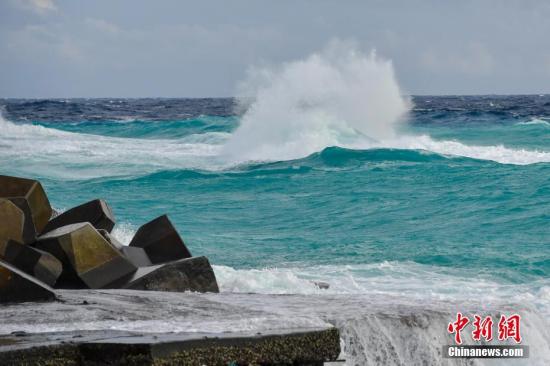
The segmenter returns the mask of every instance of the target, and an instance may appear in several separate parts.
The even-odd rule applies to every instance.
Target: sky
[[[333,40],[353,41],[365,52],[375,49],[379,56],[392,60],[398,80],[404,94],[531,94],[550,93],[550,0],[471,0],[451,1],[429,0],[365,0],[361,1],[309,0],[218,0],[185,1],[179,0],[98,0],[94,1],[56,0],[1,0],[0,5],[0,97],[27,98],[108,97],[222,97],[235,95],[237,84],[252,66],[272,65],[303,58],[322,49]]]

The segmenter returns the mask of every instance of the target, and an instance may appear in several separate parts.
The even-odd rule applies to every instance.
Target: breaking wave
[[[538,119],[536,118],[528,121],[520,122],[519,121],[518,125],[539,125],[547,127],[550,127],[550,122],[548,121],[550,118],[542,118]]]
[[[7,162],[7,168],[18,174],[69,179],[86,179],[100,177],[141,176],[164,171],[187,169],[218,171],[264,162],[285,161],[305,158],[333,146],[353,150],[392,149],[427,151],[446,157],[463,157],[519,165],[550,162],[550,151],[494,145],[469,145],[459,141],[434,139],[427,134],[416,135],[403,133],[403,124],[412,109],[412,101],[404,96],[397,82],[391,61],[382,59],[373,52],[365,54],[352,45],[335,42],[323,51],[279,66],[253,69],[240,88],[242,94],[253,98],[240,98],[240,106],[245,111],[240,117],[200,116],[194,119],[173,121],[131,121],[122,124],[105,121],[91,121],[74,124],[48,122],[44,125],[11,122],[0,116],[0,158]],[[544,119],[534,119],[524,124],[548,125]],[[56,100],[54,106],[68,104]]]
[[[23,175],[28,174],[67,179],[85,179],[108,176],[140,175],[156,171],[183,168],[193,168],[214,169],[218,166],[212,158],[219,155],[219,142],[225,139],[225,133],[214,132],[206,134],[187,136],[175,139],[145,139],[113,137],[63,131],[38,125],[13,123],[0,117],[0,157],[17,172]]]
[[[387,147],[414,150],[423,150],[428,151],[449,157],[464,157],[473,159],[493,161],[498,163],[505,164],[524,165],[550,162],[550,152],[538,150],[516,149],[506,147],[502,145],[482,146],[484,145],[467,145],[457,141],[447,140],[435,140],[425,134],[418,136],[403,136],[397,139],[390,141],[385,141],[372,146]]]
[[[470,298],[480,302],[493,303],[500,301],[504,298],[513,303],[530,303],[543,314],[550,316],[550,281],[546,279],[520,284],[506,283],[489,277],[472,279],[457,269],[426,265],[410,262],[385,262],[378,263],[345,265],[325,265],[309,267],[272,268],[254,269],[237,269],[227,266],[213,265],[214,270],[222,291],[236,293],[289,294],[370,294],[381,296],[399,296],[416,303],[421,300],[431,304],[443,301],[454,302],[465,302]],[[329,289],[322,289],[317,286],[318,281],[329,285]]]
[[[0,115],[0,154],[5,165],[19,174],[67,179],[87,179],[100,177],[141,176],[157,172],[186,169],[194,169],[216,171],[241,167],[261,161],[281,161],[294,156],[302,158],[301,154],[290,154],[282,148],[280,156],[273,156],[269,159],[251,159],[245,155],[238,161],[225,155],[227,147],[226,143],[236,135],[228,132],[212,132],[193,134],[176,138],[126,138],[62,131],[54,128],[28,124],[18,124],[5,120]],[[409,151],[427,151],[446,157],[462,157],[498,162],[496,163],[523,165],[550,162],[550,151],[511,148],[501,145],[485,146],[467,145],[458,141],[446,140],[436,140],[427,135],[404,135],[382,140],[375,141],[362,135],[350,133],[353,139],[347,143],[321,144],[307,151],[313,153],[319,152],[329,146],[340,146],[352,150],[397,149]],[[394,154],[397,159],[402,155]],[[391,153],[386,158],[391,159]]]
[[[246,110],[241,119],[240,124],[224,147],[224,153],[236,161],[250,160],[257,161],[290,160],[304,157],[331,145],[352,148],[366,148],[370,142],[395,137],[397,125],[403,121],[410,108],[410,101],[403,96],[396,80],[391,62],[378,57],[375,52],[365,55],[352,46],[334,43],[322,52],[313,54],[305,59],[286,63],[280,67],[253,69],[241,86],[241,93],[248,97],[240,99]]]

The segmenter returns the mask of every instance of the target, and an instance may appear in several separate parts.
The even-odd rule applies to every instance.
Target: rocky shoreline
[[[0,305],[46,301],[63,301],[62,293],[68,291],[110,289],[173,292],[220,292],[215,275],[207,258],[203,256],[193,256],[166,214],[141,226],[127,247],[110,234],[116,223],[112,210],[104,200],[95,199],[61,213],[54,212],[40,181],[0,175]],[[150,365],[319,365],[337,358],[340,351],[339,334],[335,328],[321,329],[295,329],[279,330],[262,334],[244,333],[201,334],[197,332],[158,334],[99,331],[90,332],[80,331],[30,334],[18,332],[0,337],[0,364],[75,365],[131,364]]]

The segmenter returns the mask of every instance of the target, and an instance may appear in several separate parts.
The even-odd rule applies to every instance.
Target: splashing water
[[[358,147],[369,141],[394,137],[396,124],[403,120],[410,107],[409,100],[402,96],[394,74],[392,63],[376,56],[375,52],[365,55],[353,48],[334,44],[321,53],[316,53],[303,60],[286,63],[280,69],[254,69],[241,87],[245,93],[253,93],[253,101],[242,118],[241,123],[225,146],[224,151],[235,160],[287,160],[303,157],[329,146]]]
[[[257,87],[256,99],[247,108],[236,130],[181,135],[181,130],[187,127],[183,123],[169,128],[177,130],[174,137],[169,138],[171,129],[151,138],[125,137],[97,134],[95,122],[83,122],[79,132],[62,131],[64,124],[35,125],[26,123],[15,123],[0,116],[0,156],[5,168],[17,175],[36,175],[69,179],[84,179],[109,176],[135,176],[173,169],[190,169],[221,170],[252,161],[279,161],[305,157],[332,145],[353,149],[386,149],[424,150],[446,156],[454,156],[493,161],[504,164],[525,165],[550,161],[550,151],[507,147],[503,145],[471,145],[451,140],[437,140],[428,135],[406,135],[397,133],[400,122],[404,120],[411,103],[401,96],[389,62],[380,60],[373,54],[366,56],[350,50],[347,56],[331,63],[320,54],[316,54],[303,61],[286,64],[279,73],[263,71],[263,82],[244,82],[245,88]],[[300,75],[301,70],[311,81],[309,89],[298,87],[307,83],[293,80]],[[355,80],[350,76],[355,69],[363,70],[362,77]],[[362,100],[360,90],[363,85],[370,94]],[[323,83],[335,86],[323,91]],[[331,77],[338,81],[332,84],[328,82]],[[373,91],[378,88],[383,91],[378,95]],[[382,75],[386,76],[386,85],[382,81]],[[367,89],[368,85],[374,85],[374,90]],[[370,76],[374,78],[372,83],[368,81]]]
[[[274,68],[256,68],[251,70],[247,79],[240,85],[241,93],[241,109],[245,110],[239,126],[228,139],[221,151],[225,159],[233,163],[253,161],[276,161],[298,159],[332,146],[354,149],[388,148],[432,151],[437,154],[495,161],[500,163],[522,165],[540,162],[550,162],[550,152],[534,150],[508,148],[502,145],[492,146],[466,145],[457,141],[437,141],[426,135],[415,136],[398,133],[400,124],[404,121],[412,106],[410,99],[403,96],[396,79],[391,61],[381,59],[374,51],[367,55],[347,44],[333,43],[322,52],[313,54],[303,60],[293,61]]]

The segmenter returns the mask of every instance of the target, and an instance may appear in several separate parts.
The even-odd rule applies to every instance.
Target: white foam
[[[540,125],[550,127],[550,122],[546,119],[549,119],[550,118],[546,118],[544,117],[539,119],[535,118],[530,120],[531,121],[526,121],[517,123],[517,125]]]
[[[245,154],[239,162],[224,155],[225,151],[224,143],[232,136],[227,133],[215,132],[203,134],[197,134],[175,139],[136,139],[101,136],[68,132],[36,125],[24,124],[15,124],[5,120],[0,117],[0,156],[4,169],[9,169],[14,174],[50,177],[65,179],[84,179],[108,176],[132,176],[149,174],[160,170],[189,169],[220,170],[248,161]],[[331,144],[354,149],[389,148],[423,150],[450,157],[455,156],[494,161],[499,163],[524,165],[545,162],[550,162],[550,152],[522,149],[512,149],[502,145],[486,146],[467,145],[457,141],[435,140],[426,135],[416,136],[402,136],[376,141],[349,130],[347,137],[341,135]],[[276,161],[294,157],[299,149],[284,150],[286,145],[270,157]],[[310,145],[305,149],[313,151],[323,149],[328,140],[322,139],[323,143],[314,146]],[[299,141],[295,141],[295,146],[300,145]]]
[[[135,226],[127,222],[123,222],[121,223],[117,223],[117,224],[114,229],[113,228],[112,234],[119,242],[125,245],[129,245],[129,244],[133,238],[136,232],[136,230]]]
[[[213,266],[217,278],[223,291],[228,292],[257,293],[284,294],[293,294],[297,293],[308,294],[321,293],[320,290],[312,281],[300,276],[300,272],[295,269],[260,269],[238,270],[225,266],[217,266]]]
[[[376,365],[381,362],[397,364],[442,362],[440,351],[442,345],[450,344],[449,337],[444,330],[457,311],[497,316],[502,312],[519,312],[522,316],[524,343],[531,347],[531,359],[511,363],[515,365],[543,365],[550,360],[550,334],[547,320],[550,315],[550,281],[546,279],[524,284],[509,284],[492,279],[464,276],[461,270],[417,264],[410,262],[384,262],[362,265],[322,266],[295,268],[234,269],[226,266],[214,266],[215,271],[222,293],[243,293],[299,295],[307,295],[303,305],[310,313],[329,318],[341,331],[343,353],[341,357],[347,361],[345,365]],[[330,285],[329,290],[321,290],[314,285],[313,281],[323,281]],[[475,364],[484,364],[480,359]]]
[[[239,126],[224,147],[224,153],[235,161],[252,160],[258,161],[273,160],[286,160],[304,157],[330,146],[346,146],[372,140],[393,137],[395,133],[395,125],[402,121],[409,108],[410,103],[402,94],[397,84],[391,62],[378,58],[374,52],[366,56],[352,46],[344,44],[333,44],[320,53],[315,53],[305,59],[286,63],[280,67],[253,69],[241,86],[242,94],[253,97],[247,108]],[[243,103],[250,102],[248,98]]]
[[[275,295],[354,295],[393,298],[399,298],[399,303],[403,305],[450,303],[467,303],[473,301],[486,304],[513,303],[529,304],[539,313],[550,318],[550,279],[544,279],[518,284],[505,283],[495,278],[471,277],[462,269],[441,267],[410,262],[385,261],[381,263],[337,265],[319,265],[313,266],[237,269],[227,266],[213,264],[213,269],[222,293],[250,293]],[[135,234],[135,225],[123,221],[114,228],[113,236],[127,246]],[[320,289],[314,282],[323,282],[329,285],[329,289]]]
[[[68,132],[31,124],[15,124],[0,117],[0,156],[6,168],[11,167],[16,173],[71,179],[92,178],[106,176],[140,175],[166,169],[193,168],[215,169],[222,164],[216,160],[221,146],[226,137],[223,133],[202,134],[201,136],[188,136],[176,139],[143,139],[123,138]]]
[[[382,262],[380,263],[351,265],[253,269],[236,269],[225,266],[213,265],[222,292],[233,292],[275,294],[363,294],[394,296],[403,296],[414,302],[419,301],[429,303],[444,301],[461,302],[471,298],[490,303],[503,300],[532,303],[542,312],[550,316],[550,280],[535,281],[528,284],[507,284],[488,278],[474,278],[462,275],[460,270],[419,264],[411,262]],[[330,287],[326,290],[319,289],[313,282],[320,281],[328,283]]]
[[[242,103],[246,108],[240,124],[222,150],[234,161],[269,161],[301,158],[330,146],[337,146],[354,149],[389,148],[425,150],[446,156],[456,156],[495,161],[499,163],[523,165],[550,161],[550,152],[509,148],[502,145],[488,146],[467,145],[457,141],[438,141],[426,136],[404,136],[397,133],[396,128],[412,107],[411,101],[403,97],[396,80],[391,62],[378,58],[374,52],[368,55],[363,54],[354,47],[347,44],[333,44],[321,53],[315,53],[304,59],[286,63],[279,67],[268,67],[253,69],[241,86],[244,95],[253,97],[244,99]],[[541,119],[534,123],[548,123]]]
[[[369,145],[372,147],[395,148],[402,149],[425,150],[445,156],[450,157],[465,157],[474,159],[494,161],[503,164],[525,165],[546,162],[550,162],[550,152],[537,150],[517,149],[509,148],[502,145],[492,145],[488,146],[474,145],[467,145],[457,141],[447,140],[435,140],[425,134],[418,136],[404,136],[394,139],[380,142]]]

